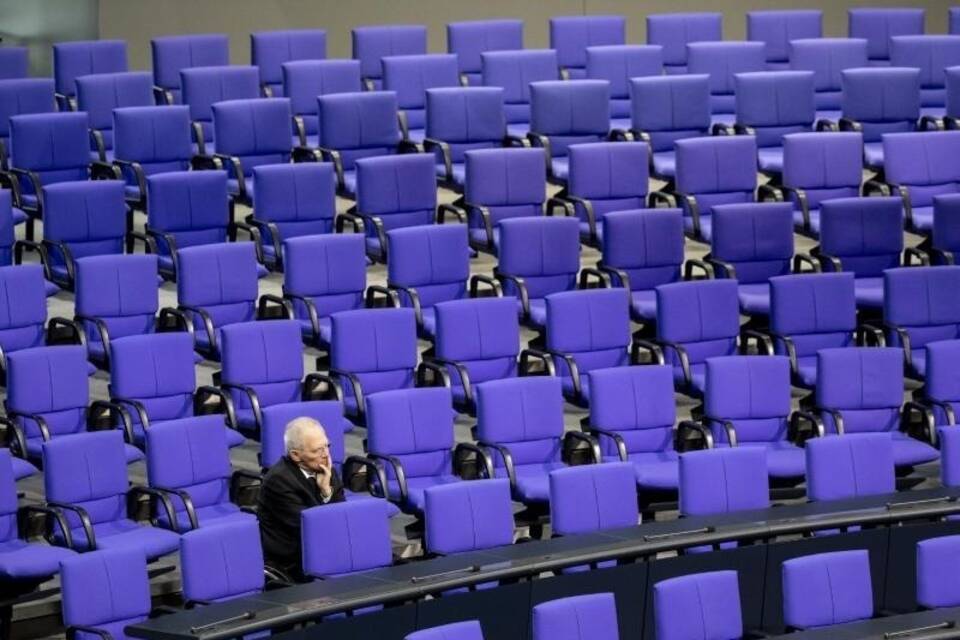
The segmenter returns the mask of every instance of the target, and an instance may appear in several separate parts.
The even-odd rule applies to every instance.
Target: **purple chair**
[[[679,511],[682,516],[712,515],[770,508],[767,451],[762,447],[745,446],[741,447],[729,447],[687,452],[680,456],[679,473]]]
[[[500,222],[505,219],[542,217],[544,212],[544,204],[547,200],[545,151],[538,149],[482,149],[468,151],[464,154],[465,182],[463,207],[467,210],[468,231],[471,248],[497,255],[500,247]]]
[[[653,585],[654,615],[656,626],[656,639],[661,640],[683,640],[696,637],[707,637],[717,640],[738,640],[743,637],[740,593],[737,571],[728,570],[691,574],[659,581]]]
[[[637,77],[655,77],[663,74],[663,60],[662,47],[654,45],[620,45],[589,46],[586,50],[586,79],[606,80],[610,86],[610,129],[629,129],[631,125],[631,97],[630,93],[631,79]]]
[[[282,63],[283,94],[290,99],[296,144],[313,147],[318,145],[317,139],[319,123],[318,114],[318,96],[340,93],[357,93],[362,91],[361,72],[360,62],[356,60],[332,59],[328,60],[300,60]]]
[[[527,49],[516,51],[492,51],[481,53],[482,67],[482,84],[486,86],[498,86],[504,90],[504,104],[508,133],[517,136],[525,136],[530,127],[531,112],[530,101],[530,82],[557,80],[560,76],[557,54],[553,49]]]
[[[189,532],[180,537],[180,566],[184,600],[188,607],[193,604],[226,602],[239,598],[256,595],[263,591],[265,586],[265,570],[259,530],[256,521],[252,520],[226,523]]]
[[[473,86],[482,84],[482,69],[481,54],[488,51],[509,50],[522,50],[524,25],[521,20],[504,19],[449,22],[446,27],[448,53],[457,55],[461,83],[465,86]]]
[[[960,558],[960,537],[953,535],[925,539],[917,543],[917,574],[916,585],[918,606],[927,609],[960,606],[960,594],[957,589],[957,583],[953,578],[960,569],[958,562]]]
[[[448,88],[460,86],[457,58],[454,54],[422,54],[420,55],[395,55],[387,56],[382,59],[383,80],[383,90],[395,92],[398,104],[401,130],[404,139],[420,143],[425,138],[426,118],[427,90],[435,88]]]
[[[785,560],[782,569],[782,581],[784,622],[788,629],[795,630],[823,627],[873,618],[874,612],[869,553],[865,549],[824,553]]]
[[[626,41],[626,19],[622,16],[606,15],[578,15],[572,16],[551,17],[549,21],[550,41],[550,48],[556,50],[563,80],[573,80],[587,78],[587,48],[600,45],[624,45]]]
[[[54,97],[54,81],[49,78],[24,78],[0,79],[0,170],[6,170],[10,131],[10,117],[17,115],[36,113],[53,113],[56,109],[56,103]],[[0,76],[10,69],[4,61],[0,60]],[[0,58],[10,48],[0,48]]]
[[[840,131],[857,131],[863,134],[865,166],[878,170],[884,167],[883,138],[885,134],[915,131],[920,117],[920,70],[913,68],[889,68],[846,69],[842,73],[842,117],[839,121]]]
[[[457,622],[421,630],[407,635],[403,640],[449,640],[453,639],[462,640],[484,640],[481,627],[479,621],[471,620],[472,621]]]
[[[768,316],[770,312],[770,291],[768,280],[773,277],[791,274],[791,261],[794,257],[793,216],[791,203],[779,202],[717,205],[713,208],[711,250],[704,260],[713,267],[716,277],[737,279],[740,310],[747,316]],[[817,272],[821,267],[813,258],[800,254],[793,261],[797,271],[804,261]]]
[[[324,505],[304,510],[301,514],[302,561],[304,573],[308,576],[319,579],[332,579],[390,566],[393,562],[391,544],[390,525],[385,505],[377,501],[367,500],[359,502],[351,501]]]
[[[87,553],[63,561],[61,571],[63,609],[62,616],[67,633],[73,638],[88,640],[94,638],[125,638],[125,627],[147,620],[151,612],[151,593],[146,560],[142,552],[135,548],[126,548]]]
[[[842,95],[842,74],[845,70],[866,67],[868,63],[867,56],[867,41],[863,39],[849,38],[812,38],[806,39],[790,40],[789,47],[790,69],[795,70],[810,71],[814,72],[815,90],[815,100],[818,119],[837,121],[842,115],[841,109]]]
[[[684,75],[680,76],[636,78],[630,80],[632,106],[631,133],[634,138],[645,142],[651,147],[651,171],[653,175],[669,182],[675,177],[676,167],[674,144],[679,140],[709,135],[711,130],[709,77],[705,75]]]
[[[775,10],[747,11],[746,16],[747,40],[764,42],[767,67],[771,70],[785,70],[790,68],[790,41],[801,39],[821,38],[822,34],[823,11],[819,10],[792,9],[794,10]]]
[[[616,602],[613,593],[596,593],[553,600],[534,606],[532,610],[532,640],[615,640],[619,637]]]
[[[869,180],[864,186],[865,195],[874,193],[899,195],[903,202],[906,228],[914,233],[929,234],[934,225],[934,198],[940,195],[960,192],[960,172],[950,160],[960,151],[960,131],[884,134],[882,142],[884,165],[883,181],[888,185]]]
[[[120,108],[153,106],[152,81],[150,72],[119,72],[80,76],[76,78],[76,98],[79,110],[87,113],[90,133],[91,157],[104,162],[112,162],[114,154],[114,109]]]
[[[684,213],[685,232],[694,239],[710,243],[712,236],[712,210],[715,205],[754,202],[757,182],[756,164],[757,146],[755,138],[751,136],[715,136],[717,137],[683,139],[676,142],[676,197]]]
[[[194,143],[200,155],[207,155],[207,144],[214,145],[213,104],[229,100],[254,99],[260,97],[259,72],[255,66],[226,66],[194,67],[181,70],[181,101],[190,108],[191,127]]]
[[[785,199],[794,205],[794,226],[797,232],[814,238],[819,237],[821,222],[820,211],[823,200],[838,198],[854,198],[859,196],[863,172],[863,139],[861,134],[853,132],[831,132],[827,133],[794,133],[783,137],[783,163],[780,188]]]
[[[73,111],[77,110],[75,80],[79,77],[95,74],[127,72],[127,43],[123,40],[92,40],[55,43],[53,47],[53,66],[58,102],[62,111]]]
[[[571,145],[603,141],[608,137],[610,117],[609,82],[602,80],[582,80],[572,81],[542,81],[529,83],[531,112],[530,129],[526,137],[532,146],[544,148],[548,161],[547,178],[551,182],[565,187],[569,173],[569,149]]]
[[[953,34],[960,34],[960,10],[956,7],[950,7],[948,10],[948,18],[949,24],[948,29],[948,33]]]
[[[322,29],[293,29],[285,30],[255,32],[250,34],[251,64],[259,69],[261,91],[265,97],[282,97],[286,95],[282,66],[288,62],[303,60],[320,60],[327,57],[327,32]]]
[[[920,403],[928,407],[933,413],[935,425],[942,425],[939,430],[941,451],[943,460],[941,464],[945,486],[953,486],[960,485],[960,481],[955,480],[947,481],[946,477],[955,473],[955,465],[948,464],[948,460],[959,460],[954,453],[952,457],[947,451],[956,451],[956,436],[950,436],[951,444],[943,438],[950,431],[949,426],[956,424],[957,413],[960,409],[960,388],[957,377],[954,373],[955,359],[960,353],[960,340],[946,340],[928,343],[925,348],[926,377],[924,386],[916,399]]]
[[[784,139],[786,135],[814,131],[815,107],[814,76],[812,72],[800,71],[764,71],[766,72],[739,73],[734,76],[736,103],[735,108],[736,120],[735,129],[737,133],[756,136],[758,150],[758,166],[761,172],[775,175],[782,173],[784,161]]]
[[[487,479],[470,482],[464,482],[440,485],[428,488],[425,492],[424,518],[425,522],[424,542],[426,552],[430,554],[447,555],[506,546],[513,544],[514,520],[511,498],[510,483],[505,479]]]
[[[362,76],[365,88],[369,91],[382,89],[383,76],[381,62],[383,57],[403,55],[421,55],[427,53],[427,27],[420,25],[355,26],[351,31],[352,47],[352,58],[360,61]]]
[[[960,194],[946,194],[933,197],[933,224],[929,237],[929,242],[924,243],[932,264],[956,264],[958,255],[960,251],[960,219],[958,215],[960,204]]]
[[[925,10],[920,8],[850,8],[848,12],[848,33],[851,38],[865,38],[868,44],[869,64],[876,66],[886,66],[890,64],[891,37],[895,36],[912,35],[920,35],[924,34]]]
[[[625,463],[614,462],[604,464],[584,465],[553,470],[549,475],[549,494],[552,530],[556,536],[575,535],[636,526],[640,517],[637,505],[637,489],[633,466]]]
[[[896,488],[893,442],[888,434],[858,433],[841,436],[828,436],[807,441],[805,449],[807,484],[807,493],[809,500],[816,502],[841,500],[874,495],[893,494]]]
[[[180,70],[187,68],[210,66],[221,66],[230,64],[229,57],[229,43],[227,34],[192,34],[160,37],[151,39],[152,66],[154,78],[154,92],[157,104],[180,104],[181,98]]]
[[[0,80],[27,78],[29,70],[29,51],[27,47],[19,47],[5,46],[0,48]]]
[[[726,41],[722,42],[695,42],[688,44],[687,63],[687,72],[693,74],[707,74],[710,78],[710,106],[713,123],[732,125],[735,117],[735,76],[740,73],[764,71],[766,67],[764,44],[759,42],[737,41]]]
[[[821,207],[820,245],[810,252],[821,262],[824,271],[849,271],[855,275],[856,298],[858,308],[877,309],[883,308],[883,285],[882,274],[885,269],[900,266],[903,247],[903,213],[900,198],[880,198],[842,198],[823,201]]]
[[[895,67],[914,67],[921,70],[920,87],[921,113],[925,116],[924,120],[936,126],[936,120],[944,114],[946,103],[946,78],[945,69],[960,65],[960,37],[945,35],[902,35],[889,38],[890,64]]]
[[[937,460],[940,453],[931,445],[935,438],[932,414],[928,415],[925,407],[913,402],[903,403],[903,351],[895,348],[865,348],[821,349],[818,353],[818,372],[815,403],[828,434],[882,433],[892,440],[894,462],[900,470],[908,471],[914,466]],[[922,419],[918,426],[911,426],[911,418],[918,412]]]
[[[688,53],[685,45],[693,42],[714,41],[722,41],[722,13],[690,13],[654,14],[646,16],[647,44],[662,46],[664,67],[668,75],[687,73]]]

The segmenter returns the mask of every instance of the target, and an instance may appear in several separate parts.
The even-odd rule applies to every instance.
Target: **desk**
[[[785,640],[864,640],[869,639],[900,638],[904,640],[960,640],[960,624],[948,629],[943,623],[960,622],[960,608],[947,608],[930,611],[925,611],[888,617],[876,618],[866,621],[837,625],[827,628],[809,630],[775,637]],[[892,637],[887,634],[899,634]]]

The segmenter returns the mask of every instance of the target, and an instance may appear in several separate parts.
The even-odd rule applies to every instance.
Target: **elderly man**
[[[303,579],[301,556],[301,513],[304,509],[345,500],[342,483],[332,466],[329,441],[322,425],[312,418],[301,417],[293,420],[285,427],[284,440],[286,455],[268,471],[264,478],[258,501],[258,511],[265,561],[295,579]]]

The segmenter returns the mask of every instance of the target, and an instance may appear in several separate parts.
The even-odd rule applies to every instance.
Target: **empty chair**
[[[658,45],[663,48],[664,68],[668,74],[687,74],[688,53],[685,45],[693,42],[712,41],[719,41],[723,39],[721,13],[689,13],[653,14],[646,17],[647,44]]]
[[[836,120],[841,117],[842,97],[842,74],[844,70],[860,68],[867,66],[867,41],[859,38],[811,38],[793,40],[789,42],[790,69],[812,71],[814,75],[817,117],[829,120]]]
[[[334,578],[390,566],[393,562],[391,545],[390,526],[385,505],[376,501],[349,501],[323,505],[301,511],[302,566],[305,575],[316,578]]]
[[[265,587],[263,554],[258,526],[255,521],[225,523],[189,532],[180,538],[180,567],[184,601],[188,603],[210,603],[227,601],[261,592]]]
[[[486,51],[509,50],[523,50],[523,32],[524,26],[522,20],[506,19],[494,19],[492,20],[479,20],[447,23],[446,27],[447,41],[447,52],[457,55],[459,70],[462,84],[472,86],[481,84],[482,78],[481,54]]]
[[[810,440],[805,447],[808,498],[815,502],[841,500],[876,495],[892,494],[896,489],[893,443],[888,434],[857,433],[838,437],[831,436]]]
[[[790,10],[770,10],[750,11],[746,12],[747,40],[764,42],[767,67],[771,70],[790,69],[790,42],[794,40],[820,38],[822,34],[823,11],[819,10],[792,9]]]
[[[598,593],[557,599],[534,606],[532,610],[532,640],[614,640],[619,637],[616,602],[613,593]]]
[[[144,447],[146,431],[154,426],[203,414],[215,409],[222,424],[225,419],[231,427],[236,425],[236,416],[232,400],[220,389],[208,385],[197,386],[192,336],[186,332],[164,332],[120,338],[111,344],[111,360],[109,391],[111,401],[125,408],[131,419],[134,445]],[[229,446],[238,446],[244,442],[243,436],[231,428],[225,433]],[[217,400],[216,405],[210,406],[209,400]]]
[[[586,405],[589,400],[589,372],[594,369],[626,366],[632,363],[629,351],[630,345],[629,297],[622,288],[570,291],[546,295],[546,351],[553,357],[556,373],[561,379],[565,397],[575,404]]]
[[[549,475],[549,494],[552,530],[555,535],[573,535],[636,526],[640,517],[637,505],[637,489],[632,465],[621,463],[608,463],[600,465],[584,465],[554,470]]]
[[[674,143],[682,139],[709,135],[711,126],[709,77],[705,75],[683,75],[681,76],[638,78],[630,79],[632,102],[631,130],[634,138],[647,142],[651,151],[651,172],[658,178],[669,181],[674,178],[676,169]]]
[[[227,173],[222,171],[175,171],[147,177],[147,220],[144,228],[150,248],[157,254],[159,272],[164,278],[177,281],[179,268],[179,251],[184,248],[225,243],[230,217]]]
[[[164,36],[151,39],[152,66],[154,78],[154,91],[157,104],[179,104],[181,100],[181,88],[180,71],[186,68],[212,66],[221,66],[230,64],[229,55],[229,43],[227,34],[191,34],[187,35]]]
[[[920,114],[920,72],[916,68],[891,68],[848,69],[842,72],[842,117],[839,122],[840,129],[858,131],[863,134],[864,146],[864,160],[867,167],[876,169],[884,167],[884,159],[882,139],[885,134],[915,131]]]
[[[762,447],[745,446],[741,447],[729,447],[687,452],[680,456],[679,473],[680,486],[679,493],[679,511],[682,516],[710,515],[770,508],[767,462],[768,452]]]
[[[127,71],[127,43],[122,40],[91,40],[55,43],[53,47],[53,64],[58,102],[62,110],[76,110],[76,78],[87,75]]]
[[[13,191],[6,189],[0,189],[0,265],[5,266],[13,265],[16,257],[18,262],[22,262],[22,251],[25,247],[24,243],[16,243],[15,228],[16,223],[13,205]],[[54,295],[59,288],[49,282],[49,286],[54,290],[49,293]],[[44,289],[48,288],[44,284]]]
[[[333,162],[338,179],[338,194],[345,197],[354,198],[357,190],[356,159],[396,153],[401,136],[397,115],[398,111],[396,95],[391,92],[379,92],[349,93],[321,95],[317,100],[319,120],[317,142],[323,160]]]
[[[178,308],[190,317],[195,328],[194,335],[196,350],[209,359],[219,360],[220,354],[218,334],[221,327],[238,322],[247,322],[255,319],[258,290],[257,269],[255,250],[251,243],[228,243],[190,247],[178,251],[178,267],[177,290]]]
[[[383,25],[381,26],[366,26],[356,27],[351,30],[352,48],[352,57],[360,61],[363,80],[367,90],[379,90],[382,86],[382,58],[388,56],[427,54],[427,28],[422,25]]]
[[[124,199],[124,184],[119,181],[62,182],[43,187],[42,194],[44,205],[44,257],[53,283],[73,291],[76,280],[77,261],[85,257],[115,255],[122,254],[127,230],[127,211]]]
[[[505,479],[489,479],[472,482],[445,484],[428,488],[425,492],[424,518],[425,522],[425,548],[427,553],[445,555],[511,545],[513,541],[514,525],[509,481]]]
[[[580,143],[599,142],[605,139],[609,132],[609,83],[603,80],[584,80],[571,81],[543,81],[530,83],[531,116],[530,129],[527,137],[531,144],[545,149],[548,159],[548,180],[565,186],[569,172],[569,146]]]
[[[926,343],[925,350],[926,378],[924,387],[917,397],[917,401],[930,408],[936,425],[951,425],[956,424],[957,413],[960,408],[960,393],[958,393],[958,378],[954,373],[955,358],[960,348],[960,340],[945,340]],[[949,458],[948,449],[954,449],[946,442],[942,440],[941,447],[943,454],[942,470],[946,476],[951,465],[946,462]],[[954,486],[955,482],[945,482],[945,486]],[[941,431],[941,439],[946,436]]]
[[[656,319],[656,285],[680,281],[682,274],[684,251],[684,236],[682,212],[678,209],[643,209],[639,210],[613,211],[603,216],[602,223],[604,242],[598,268],[609,276],[613,285],[625,288],[630,295],[630,312],[633,320],[642,323],[650,323]]]
[[[242,511],[234,502],[243,474],[231,469],[226,427],[219,415],[172,420],[146,429],[147,470],[149,486],[166,492],[173,507],[175,520],[170,522],[167,514],[159,514],[158,520],[167,528],[183,532],[198,528],[241,521],[256,521],[253,515]]]
[[[265,97],[281,97],[286,95],[282,67],[285,63],[300,60],[317,60],[326,58],[327,50],[327,35],[324,29],[293,29],[287,30],[265,31],[250,33],[251,64],[259,69],[261,91]]]
[[[406,389],[414,386],[414,370],[417,365],[416,327],[415,314],[412,309],[363,309],[335,313],[331,316],[330,375],[341,382],[344,392],[345,413],[357,423],[364,424],[367,412],[366,401],[371,394],[394,389]]]
[[[336,180],[332,165],[325,163],[298,163],[257,166],[253,171],[254,199],[253,213],[247,221],[259,230],[263,256],[267,265],[274,270],[283,270],[283,243],[286,239],[332,232],[335,214]]]
[[[785,135],[813,131],[815,115],[814,77],[812,72],[796,71],[776,71],[772,72],[740,73],[734,76],[736,99],[736,131],[756,136],[758,149],[758,166],[761,172],[778,175],[783,169],[784,139]]]
[[[363,308],[366,285],[365,241],[360,235],[309,235],[285,240],[283,246],[284,274],[283,295],[292,305],[294,318],[300,322],[304,342],[324,351],[328,350],[331,339],[331,314],[336,312]]]
[[[960,204],[960,194],[946,194],[933,197],[933,224],[929,237],[929,246],[928,251],[932,264],[957,264],[957,256],[960,251],[960,236],[956,233],[960,225],[960,219],[957,215]]]
[[[546,296],[552,293],[573,290],[577,284],[576,278],[579,271],[579,224],[577,220],[569,218],[538,217],[501,220],[498,224],[500,232],[500,247],[498,264],[494,271],[494,276],[501,281],[505,295],[516,297],[522,314],[521,321],[532,328],[543,329],[546,325]]]
[[[886,344],[902,348],[907,375],[921,380],[925,378],[927,367],[925,346],[931,342],[960,339],[960,308],[956,307],[952,293],[960,284],[960,266],[942,266],[931,268],[898,268],[885,270],[883,274],[884,286],[884,325],[886,332]]]
[[[923,114],[938,118],[943,115],[946,104],[946,78],[945,69],[960,65],[960,38],[953,36],[921,35],[901,35],[890,38],[889,52],[891,65],[895,67],[914,67],[920,69],[920,90],[921,110]]]
[[[431,487],[460,481],[459,474],[462,461],[461,451],[472,450],[475,454],[478,449],[464,443],[456,444],[454,438],[453,412],[449,390],[444,388],[424,388],[387,391],[370,395],[367,399],[368,418],[367,423],[367,456],[385,466],[388,497],[406,513],[421,515],[425,506],[425,490]]]
[[[79,555],[63,562],[61,575],[63,608],[62,613],[63,623],[71,637],[96,637],[125,638],[125,627],[146,620],[151,612],[151,599],[149,578],[144,554],[137,548],[123,548]]]
[[[467,210],[468,231],[471,247],[477,250],[497,254],[500,246],[500,221],[513,218],[539,217],[543,215],[545,202],[547,198],[545,151],[538,149],[510,149],[471,150],[464,154],[465,182],[463,207]]]
[[[551,17],[549,21],[550,39],[550,48],[557,52],[558,62],[565,79],[582,79],[587,77],[587,48],[600,45],[623,45],[626,41],[626,21],[623,16],[607,15],[579,15],[571,16]]]
[[[483,640],[482,630],[479,621],[473,620],[470,621],[458,622],[425,629],[407,635],[404,640],[445,640],[448,638],[456,638],[464,640]]]
[[[350,222],[356,231],[362,231],[366,237],[367,253],[373,259],[386,262],[388,253],[387,232],[394,229],[433,224],[437,217],[437,199],[435,161],[429,154],[406,154],[380,157],[370,157],[357,160],[357,204],[354,209],[337,217],[338,231],[342,231],[344,223]]]
[[[391,55],[382,59],[383,79],[383,89],[396,94],[404,139],[420,142],[425,137],[426,119],[426,93],[428,89],[446,87],[459,87],[459,73],[456,56],[452,54],[424,54],[422,55]]]
[[[884,180],[889,186],[888,191],[870,181],[865,187],[866,193],[878,189],[885,193],[889,191],[903,200],[906,228],[916,233],[929,233],[934,226],[934,198],[938,195],[960,192],[960,173],[951,160],[960,152],[960,131],[889,134],[883,135]]]
[[[610,84],[610,105],[611,129],[626,129],[630,128],[631,107],[630,80],[635,77],[661,76],[663,72],[663,56],[661,47],[654,45],[620,45],[589,46],[586,50],[586,78],[604,80]]]
[[[873,587],[871,582],[869,553],[865,549],[824,553],[785,560],[782,569],[782,581],[784,622],[788,629],[802,629],[822,627],[873,618]]]
[[[516,51],[489,51],[481,54],[482,66],[482,83],[486,86],[498,86],[504,90],[504,105],[508,131],[512,135],[524,136],[529,129],[531,116],[530,95],[530,86],[531,82],[558,80],[559,72],[557,53],[551,49],[528,49]]]
[[[767,279],[791,273],[791,261],[794,251],[792,206],[788,203],[750,203],[740,204],[718,205],[713,209],[711,250],[705,259],[713,266],[716,277],[737,279],[740,309],[746,316],[767,316],[770,312],[770,290]],[[807,257],[807,262],[819,268],[812,258]]]
[[[707,74],[710,78],[710,104],[712,119],[714,123],[732,124],[736,113],[735,105],[736,75],[741,73],[762,71],[766,68],[764,44],[758,42],[734,41],[724,42],[695,42],[688,45],[688,54],[687,69],[690,74]]]
[[[330,59],[332,60],[298,60],[282,64],[284,95],[290,99],[297,143],[302,146],[316,146],[318,131],[318,96],[336,93],[354,93],[362,91],[360,62],[355,60]]]
[[[169,107],[131,107],[116,109],[113,114],[114,147],[113,164],[119,169],[122,178],[126,183],[126,198],[129,207],[147,211],[147,177],[163,173],[186,171],[190,166],[193,153],[190,135],[189,108],[182,106]]]
[[[715,205],[753,202],[755,198],[757,179],[755,159],[757,152],[756,139],[751,136],[719,136],[715,137],[682,139],[676,142],[676,194],[678,205],[683,209],[685,231],[691,238],[710,243],[712,236],[712,210]]]
[[[924,34],[925,10],[920,8],[850,8],[848,12],[848,33],[851,38],[864,38],[868,44],[868,53],[870,64],[881,66],[890,64],[891,36],[920,35]]]
[[[564,466],[570,449],[576,445],[578,440],[590,442],[589,436],[575,432],[565,435],[563,424],[563,398],[559,381],[553,376],[528,376],[487,382],[477,386],[477,424],[475,435],[479,446],[486,451],[492,461],[495,476],[509,478],[513,499],[528,505],[545,505],[549,499],[549,473]]]
[[[743,627],[737,571],[725,570],[686,575],[659,581],[653,585],[654,613],[657,640],[681,640],[693,637],[709,637],[718,640],[735,640],[743,637]]]
[[[89,124],[93,157],[102,161],[109,161],[113,159],[114,139],[114,125],[113,110],[117,108],[132,107],[153,106],[152,81],[149,72],[119,72],[81,76],[76,79],[76,85],[78,109],[87,113]]]
[[[173,515],[169,495],[159,491],[129,484],[123,448],[123,437],[117,430],[78,434],[68,438],[57,438],[44,443],[43,449],[45,498],[49,506],[63,509],[75,548],[80,551],[109,550],[132,550],[151,561],[177,550],[179,535],[172,531],[152,526],[142,526],[135,521],[135,504],[140,497],[151,496],[155,505],[150,517],[156,517],[162,512],[169,523]]]
[[[809,389],[815,388],[817,379],[817,350],[821,348],[854,346],[857,328],[854,278],[852,273],[786,275],[770,278],[770,336],[776,354],[789,356],[793,385]]]
[[[885,433],[892,437],[894,462],[899,469],[906,470],[916,465],[936,460],[939,456],[938,451],[930,444],[936,436],[930,432],[926,420],[916,427],[910,427],[910,416],[916,410],[912,403],[903,404],[903,353],[899,348],[842,348],[821,349],[818,353],[818,373],[816,391],[816,403],[828,434]]]
[[[285,98],[263,99],[254,98],[246,100],[231,100],[213,104],[215,150],[214,159],[220,159],[228,174],[228,188],[235,201],[249,205],[253,203],[254,191],[252,172],[258,165],[281,164],[290,162],[292,149],[290,131],[291,113],[289,100]]]
[[[44,443],[62,439],[69,435],[81,433],[101,419],[109,411],[111,423],[123,428],[124,433],[116,433],[121,440],[121,457],[128,462],[143,459],[142,453],[129,444],[123,445],[124,434],[130,440],[130,424],[125,412],[113,403],[101,400],[90,402],[86,351],[83,346],[67,346],[41,347],[21,350],[7,356],[7,397],[4,404],[6,415],[13,423],[17,441],[26,450],[19,452],[31,461],[40,461]]]
[[[7,169],[16,179],[19,190],[17,206],[27,214],[26,238],[33,241],[35,220],[42,218],[44,205],[41,192],[44,186],[60,182],[87,180],[90,172],[90,160],[86,113],[36,113],[10,117],[10,143]]]
[[[645,208],[649,179],[649,148],[646,144],[634,142],[625,143],[598,142],[573,144],[568,149],[568,174],[567,189],[563,198],[572,203],[580,224],[581,239],[586,245],[603,246],[604,217],[610,212]]]
[[[667,363],[673,367],[675,383],[679,391],[694,396],[701,396],[705,388],[707,358],[735,354],[740,328],[736,281],[722,279],[672,283],[656,287],[657,305],[657,343],[662,346]]]
[[[818,436],[817,425],[808,420],[807,425],[813,432],[799,433],[800,415],[791,413],[790,396],[790,364],[787,357],[730,356],[707,359],[705,404],[703,421],[712,429],[714,444],[740,447],[760,447],[766,450],[768,476],[774,480],[795,482],[805,475],[804,450],[799,446],[805,439]]]
[[[212,105],[222,101],[258,98],[260,94],[258,69],[252,66],[211,66],[209,67],[194,67],[181,70],[181,101],[190,108],[190,114],[193,140],[199,154],[206,154],[207,145],[213,146],[214,138],[213,115]]]
[[[833,199],[822,202],[821,213],[820,245],[812,250],[812,254],[821,262],[824,271],[848,271],[855,274],[856,300],[858,308],[879,309],[883,307],[883,270],[900,266],[903,247],[903,221],[902,205],[899,198],[876,198],[845,198]]]
[[[19,47],[5,46],[0,48],[0,75],[0,79],[18,79],[27,77],[29,69],[29,51],[27,47]]]
[[[444,187],[462,192],[466,181],[465,158],[467,151],[478,149],[501,147],[507,140],[502,88],[497,87],[431,88],[426,93],[426,128],[424,146],[427,151],[435,154],[437,175]]]
[[[10,132],[10,124],[9,120],[11,116],[33,113],[49,113],[56,110],[56,103],[54,97],[54,84],[52,79],[45,78],[0,79],[0,169],[6,169]],[[6,71],[4,63],[0,61],[0,67]],[[8,48],[0,48],[1,55]]]
[[[796,133],[783,136],[783,162],[780,187],[786,200],[792,202],[794,209],[794,226],[797,231],[807,236],[818,237],[820,230],[820,207],[824,200],[836,198],[854,198],[859,195],[862,178],[863,150],[862,135],[854,132],[827,132],[821,133]]]
[[[957,535],[929,538],[918,542],[916,555],[917,569],[917,602],[921,607],[929,609],[958,606],[960,599],[953,577],[957,568],[957,559],[960,555],[958,547],[960,540]]]

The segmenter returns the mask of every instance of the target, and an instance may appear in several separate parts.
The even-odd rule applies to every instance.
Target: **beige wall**
[[[126,38],[130,45],[130,65],[136,69],[148,69],[150,65],[149,41],[152,37],[180,33],[227,32],[231,39],[231,61],[236,64],[249,63],[249,33],[253,31],[299,27],[321,27],[327,29],[329,56],[350,57],[350,29],[356,25],[384,23],[425,23],[429,26],[430,50],[442,52],[446,48],[445,25],[449,21],[501,17],[518,17],[525,21],[525,39],[527,48],[548,46],[547,20],[549,16],[588,13],[624,14],[628,20],[628,42],[643,42],[645,35],[644,16],[649,13],[678,11],[721,10],[725,13],[724,30],[727,39],[744,38],[744,11],[756,8],[787,8],[800,6],[824,10],[825,35],[844,35],[846,30],[846,9],[847,5],[892,6],[915,5],[927,8],[927,32],[944,33],[949,0],[924,0],[918,3],[895,0],[841,1],[811,0],[800,5],[789,0],[727,0],[721,3],[675,0],[302,0],[99,0],[100,38]]]

